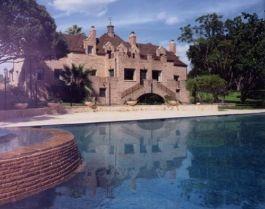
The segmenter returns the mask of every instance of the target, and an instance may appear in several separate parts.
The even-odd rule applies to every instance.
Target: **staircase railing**
[[[163,91],[166,92],[167,95],[173,97],[174,99],[176,95],[174,91],[171,90],[161,83],[157,82],[156,81],[156,86]]]
[[[138,83],[133,86],[127,89],[121,93],[121,98],[123,98],[129,95],[142,88],[144,88],[142,87],[144,86],[139,83]]]

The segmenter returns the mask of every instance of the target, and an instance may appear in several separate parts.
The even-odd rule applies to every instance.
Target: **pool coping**
[[[76,125],[93,124],[97,123],[124,122],[135,121],[148,120],[171,119],[191,118],[200,117],[228,116],[233,115],[250,115],[263,114],[265,113],[265,109],[256,109],[254,110],[239,110],[205,111],[196,111],[192,112],[188,111],[149,111],[113,112],[93,112],[77,113],[54,116],[56,117],[53,119],[49,119],[41,121],[36,118],[36,120],[28,121],[19,121],[9,122],[5,124],[0,124],[3,128],[8,127],[40,127],[59,126]]]

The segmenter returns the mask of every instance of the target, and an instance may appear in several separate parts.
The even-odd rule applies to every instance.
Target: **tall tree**
[[[12,60],[20,58],[25,58],[28,56],[43,58],[54,56],[64,55],[67,51],[67,46],[61,35],[56,32],[56,26],[54,20],[46,10],[44,6],[39,5],[35,0],[22,0],[18,1],[8,0],[0,1],[0,63],[10,62]]]
[[[264,59],[265,35],[265,23],[264,19],[260,18],[255,14],[250,14],[242,13],[241,15],[233,19],[228,19],[224,21],[221,16],[214,14],[207,15],[197,18],[195,26],[188,25],[180,29],[182,32],[179,38],[179,40],[189,43],[190,47],[187,53],[192,65],[191,77],[204,74],[217,74],[227,81],[227,85],[231,89],[237,88],[241,93],[241,101],[245,101],[250,91],[256,88],[257,81],[264,81],[265,69]]]
[[[67,29],[66,33],[70,35],[72,35],[83,34],[82,27],[79,26],[75,24],[75,25],[72,26]]]

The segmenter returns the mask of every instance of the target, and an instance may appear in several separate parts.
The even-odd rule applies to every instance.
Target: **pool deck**
[[[113,112],[91,112],[71,113],[60,115],[45,115],[28,118],[11,120],[6,122],[0,122],[0,127],[21,127],[36,126],[59,125],[82,124],[90,123],[111,122],[116,122],[138,120],[165,119],[176,118],[194,117],[213,116],[235,115],[248,114],[258,114],[265,113],[265,109],[243,110],[233,110],[225,110],[221,111],[215,110],[206,111],[208,110],[200,111],[181,111],[171,110],[149,111],[143,111]]]

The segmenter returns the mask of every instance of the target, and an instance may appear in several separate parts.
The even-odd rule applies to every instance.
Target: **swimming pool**
[[[0,209],[85,209],[182,209],[225,208],[232,209],[265,208],[265,114],[259,115],[214,117],[143,121],[137,121],[117,123],[103,123],[86,125],[64,126],[59,127],[74,133],[79,149],[85,163],[84,169],[68,182],[49,190],[19,202],[0,207]]]

